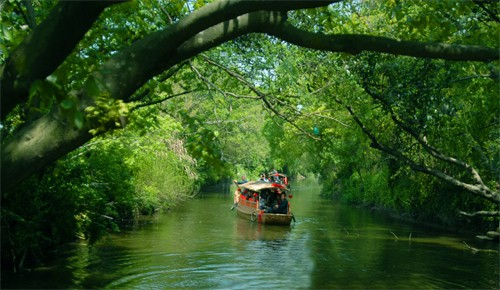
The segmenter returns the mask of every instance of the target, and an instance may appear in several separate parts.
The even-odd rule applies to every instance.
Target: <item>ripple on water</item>
[[[298,288],[306,288],[309,284],[309,273],[312,266],[307,257],[296,249],[303,248],[304,239],[297,239],[292,242],[285,240],[260,240],[245,242],[244,250],[227,249],[223,251],[198,251],[187,254],[181,253],[144,254],[139,260],[136,254],[131,266],[129,260],[127,265],[106,288],[162,289],[180,288],[225,289],[272,288],[284,288],[291,289],[290,285],[294,285]],[[283,263],[276,263],[276,261],[283,261]],[[149,266],[143,266],[149,262]]]

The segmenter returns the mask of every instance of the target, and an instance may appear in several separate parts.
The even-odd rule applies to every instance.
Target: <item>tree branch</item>
[[[369,137],[371,141],[371,147],[379,150],[395,157],[399,160],[407,164],[412,170],[426,174],[431,175],[456,186],[462,189],[479,196],[494,203],[500,203],[500,194],[486,189],[482,186],[472,185],[461,181],[439,170],[434,169],[418,163],[397,150],[389,147],[379,142],[375,135],[367,128],[355,113],[352,107],[345,105],[339,99],[335,99],[336,102],[344,106],[348,111],[365,135]]]
[[[26,0],[22,1],[24,5],[27,9],[27,13],[25,13],[21,5],[21,2],[17,1],[15,2],[19,13],[22,15],[29,28],[34,29],[36,26],[35,20],[33,12],[33,8],[30,1],[24,1]]]
[[[226,96],[226,92],[214,84],[200,73],[198,69],[193,65],[191,61],[189,61],[190,68],[191,68],[193,72],[197,75],[198,78],[202,80],[202,82],[206,85],[207,89],[211,95],[212,88],[219,92],[224,98],[227,102]]]
[[[479,211],[471,213],[462,211],[460,211],[459,214],[464,216],[471,217],[481,216],[486,217],[495,217],[499,218],[500,216],[500,212],[498,211]]]
[[[161,99],[152,101],[151,102],[143,103],[137,105],[130,109],[130,112],[134,111],[140,108],[153,105],[158,104],[170,99],[180,96],[188,94],[195,92],[196,91],[186,91],[184,92],[167,96]]]
[[[78,109],[83,112],[86,107],[94,105],[94,98],[104,94],[116,99],[121,99],[128,102],[131,95],[148,80],[163,71],[182,62],[197,53],[248,32],[249,27],[253,28],[267,22],[262,21],[261,17],[268,17],[277,13],[268,12],[259,14],[250,20],[248,14],[243,17],[247,24],[252,22],[253,26],[243,25],[244,29],[238,30],[239,22],[234,19],[231,23],[232,27],[231,33],[224,33],[224,24],[220,24],[217,28],[209,27],[210,33],[218,32],[218,37],[201,39],[201,45],[195,45],[192,49],[176,52],[176,48],[168,47],[180,36],[174,33],[178,30],[154,33],[141,41],[135,43],[110,59],[89,77],[78,95]],[[76,130],[71,126],[73,120],[69,120],[60,112],[59,108],[54,108],[52,112],[38,119],[26,124],[24,128],[3,142],[1,149],[1,168],[2,192],[7,192],[25,178],[91,139],[93,135],[89,135],[90,124],[86,123],[80,131]],[[10,99],[11,95],[2,94],[2,100]],[[193,38],[192,40],[195,44],[199,39]],[[65,130],[71,133],[63,135]],[[217,11],[223,14],[224,11]],[[5,86],[1,85],[4,91]],[[10,81],[14,82],[15,78]]]
[[[267,98],[267,94],[263,93],[252,84],[248,81],[242,76],[229,69],[222,65],[212,60],[206,56],[202,55],[202,56],[207,62],[220,68],[232,77],[242,83],[255,93],[262,100],[266,107],[270,110],[275,114],[290,124],[301,132],[305,135],[315,140],[321,140],[315,136],[314,136],[307,132],[299,126],[289,118],[283,114],[282,114],[271,104]]]
[[[498,16],[496,11],[492,11],[487,8],[484,4],[484,0],[473,0],[474,3],[478,6],[482,8],[492,20],[498,23],[500,20]],[[497,1],[492,1],[493,3],[497,3]]]
[[[185,18],[164,30],[150,34],[115,56],[102,66],[99,72],[94,73],[95,77],[105,83],[110,95],[124,100],[135,91],[137,87],[162,71],[197,54],[245,34],[256,32],[273,35],[294,44],[309,48],[338,52],[359,53],[363,50],[421,57],[426,57],[456,60],[474,60],[487,61],[499,58],[498,50],[486,47],[449,45],[440,43],[424,43],[408,41],[398,41],[390,38],[362,35],[327,35],[305,31],[294,27],[286,22],[286,12],[273,10],[263,11],[254,11],[260,9],[296,9],[288,2],[278,1],[276,6],[266,2],[241,1],[234,1],[229,4],[223,1],[223,5],[216,2],[195,11]],[[247,2],[255,3],[254,7],[246,7]],[[147,58],[137,57],[148,54]],[[324,5],[329,4],[319,1]],[[213,13],[208,17],[208,12]],[[195,17],[200,19],[191,19]]]
[[[301,113],[301,116],[308,117],[313,116],[319,118],[332,120],[337,123],[345,127],[350,127],[349,125],[335,118],[328,116],[322,115],[316,112],[312,112],[305,114]]]
[[[174,65],[212,47],[241,35],[251,32],[256,32],[255,27],[262,28],[270,21],[257,16],[262,14],[257,11],[262,10],[263,14],[284,15],[286,11],[309,8],[321,7],[341,0],[325,1],[302,1],[298,0],[286,1],[277,1],[261,0],[257,1],[237,0],[230,1],[217,1],[196,10],[164,30],[151,33],[120,52],[101,67],[99,71],[94,72],[94,76],[105,84],[109,94],[116,98],[126,100],[139,87],[154,76]],[[191,47],[186,47],[185,43],[190,43]],[[145,55],[149,57],[139,57]],[[250,21],[252,25],[248,26]]]
[[[441,43],[427,43],[412,41],[397,40],[385,37],[365,35],[327,35],[305,31],[297,28],[288,23],[282,25],[268,28],[268,33],[290,43],[303,47],[334,52],[343,52],[353,54],[358,54],[363,51],[368,51],[400,55],[431,58],[458,61],[478,61],[487,62],[500,59],[500,53],[498,48],[492,48],[480,46],[456,45]]]
[[[414,138],[422,147],[422,148],[432,156],[437,159],[462,168],[467,171],[472,175],[473,180],[477,183],[477,187],[483,191],[485,195],[493,196],[495,195],[484,183],[481,178],[480,175],[474,167],[467,163],[461,160],[448,156],[444,155],[441,151],[429,144],[427,140],[423,138],[421,138],[419,134],[409,126],[402,121],[392,108],[383,98],[366,87],[365,90],[371,97],[381,102],[389,113],[393,122]]]
[[[157,81],[160,83],[164,82],[177,73],[180,69],[184,67],[184,65],[188,63],[187,61],[184,61],[180,63],[175,65],[168,70],[162,75],[161,75]],[[139,94],[128,99],[129,102],[139,101],[146,97],[149,93],[149,89],[145,90]]]
[[[37,25],[36,26],[35,14],[32,3],[32,1],[28,0],[23,0],[24,6],[26,7],[27,13],[27,17],[29,26],[31,29],[35,29]]]
[[[24,40],[11,54],[7,60],[1,80],[0,119],[4,120],[6,116],[16,105],[27,101],[30,87],[33,81],[47,77],[64,61],[105,8],[118,2],[114,1],[92,1],[88,2],[72,1],[60,1],[52,10],[48,17],[29,34]]]
[[[85,127],[81,130],[77,130],[67,118],[58,111],[54,111],[24,126],[20,131],[1,146],[1,187],[2,197],[16,184],[33,173],[53,162],[65,154],[77,148],[92,138],[92,134],[88,133],[89,127]]]

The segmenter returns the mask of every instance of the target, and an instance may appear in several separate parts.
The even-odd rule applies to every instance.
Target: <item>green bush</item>
[[[161,208],[167,208],[193,195],[197,190],[197,178],[195,164],[188,155],[176,154],[163,142],[147,140],[139,138],[133,140],[137,143],[137,147],[127,144],[128,138],[120,135],[101,138],[78,149],[38,175],[27,180],[15,191],[2,195],[1,221],[2,231],[2,266],[17,269],[37,263],[42,259],[47,251],[59,245],[79,238],[86,239],[91,245],[111,232],[119,231],[121,224],[142,214],[150,214]]]
[[[76,237],[82,237],[93,243],[107,233],[118,229],[118,223],[122,217],[127,216],[133,204],[125,197],[130,196],[132,188],[129,182],[129,175],[118,155],[115,147],[106,150],[95,150],[87,151],[83,149],[60,161],[54,166],[37,176],[25,181],[18,190],[2,196],[2,264],[6,263],[18,267],[22,267],[25,261],[29,264],[37,261],[46,250],[63,243],[75,240]]]

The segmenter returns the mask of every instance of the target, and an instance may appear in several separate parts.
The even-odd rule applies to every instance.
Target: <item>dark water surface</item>
[[[400,222],[377,212],[345,206],[319,198],[319,187],[300,185],[295,185],[291,205],[298,222],[289,227],[262,226],[236,216],[236,211],[229,211],[233,198],[231,194],[210,194],[189,202],[169,213],[160,215],[119,234],[91,248],[83,244],[76,244],[59,253],[51,263],[37,269],[17,275],[2,273],[2,289],[12,288],[133,289],[276,289],[374,289],[378,288],[393,289],[499,289],[499,259],[498,244],[478,240],[469,235],[456,235]],[[472,252],[465,244],[486,251]]]

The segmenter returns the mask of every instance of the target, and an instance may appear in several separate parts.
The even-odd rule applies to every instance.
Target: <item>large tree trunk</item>
[[[14,137],[9,139],[1,148],[2,160],[2,169],[1,173],[2,187],[2,194],[4,194],[22,180],[66,154],[77,148],[93,137],[87,130],[78,130],[74,128],[73,122],[57,111],[48,114],[28,124],[19,131]]]
[[[1,84],[0,112],[1,120],[5,119],[7,115],[17,104],[21,104],[27,101],[31,84],[36,80],[43,79],[52,73],[68,56],[90,28],[104,9],[118,1],[92,1],[88,2],[76,1],[61,1],[56,5],[48,16],[16,49],[10,56],[6,63],[2,77]]]

